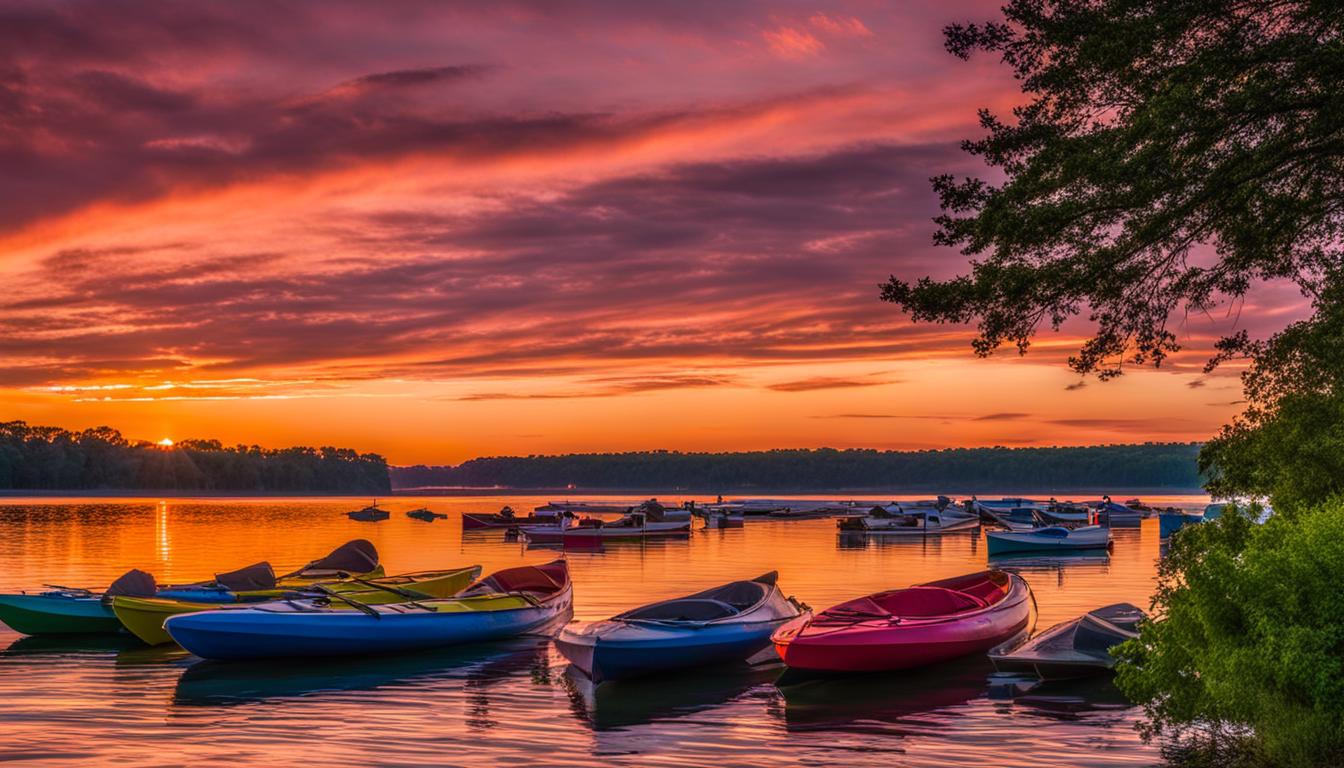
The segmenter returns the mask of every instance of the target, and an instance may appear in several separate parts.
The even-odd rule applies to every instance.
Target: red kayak
[[[1035,600],[1027,583],[1017,575],[996,569],[881,593],[841,603],[809,619],[798,620],[780,628],[771,638],[778,652],[790,669],[818,673],[842,673],[904,670],[984,652],[1034,625],[1036,613]]]

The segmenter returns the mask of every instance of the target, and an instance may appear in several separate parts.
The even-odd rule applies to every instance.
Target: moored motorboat
[[[991,570],[857,598],[833,607],[813,617],[800,618],[777,630],[772,639],[779,654],[791,670],[806,674],[872,672],[910,669],[986,651],[1034,624],[1035,606],[1029,585],[1018,575],[1003,571]]]
[[[354,609],[349,600],[368,605],[451,597],[468,587],[480,574],[480,565],[451,570],[422,572],[370,579],[350,579],[332,582],[319,582],[303,588],[293,595],[315,598],[336,609]],[[228,609],[229,605],[216,602],[196,602],[172,598],[116,596],[111,601],[112,610],[125,629],[148,645],[170,644],[172,639],[164,628],[164,622],[171,616],[202,611]],[[337,597],[325,597],[326,593],[334,593]]]
[[[555,642],[560,653],[594,682],[642,676],[683,668],[743,661],[769,646],[772,633],[780,626],[805,614],[807,608],[781,593],[776,583],[778,573],[772,572],[752,580],[733,582],[683,597],[654,603],[615,616],[608,620],[562,630]]]
[[[1015,552],[1034,552],[1106,549],[1111,545],[1110,528],[1094,525],[1071,529],[1060,526],[1050,526],[1027,531],[996,531],[986,533],[987,550],[990,556]]]
[[[407,511],[405,516],[426,522],[432,522],[438,519],[443,519],[447,518],[447,514],[434,512],[425,507],[413,510]]]
[[[1147,617],[1142,610],[1130,603],[1118,603],[1094,610],[1078,618],[1060,623],[1029,639],[1016,639],[991,650],[988,655],[998,672],[1028,674],[1047,680],[1080,678],[1108,672],[1114,668],[1116,660],[1110,653],[1110,649],[1121,642],[1138,636],[1138,624]]]
[[[542,512],[540,507],[535,515],[523,516],[518,516],[512,508],[506,505],[497,513],[464,513],[462,517],[462,526],[464,530],[481,529],[505,529],[523,525],[542,525],[555,524],[558,520],[559,511],[550,511]]]
[[[981,500],[974,496],[966,504],[968,511],[978,514],[983,522],[995,524],[1010,530],[1028,529],[1035,526],[1034,512],[1045,507],[1045,503],[1023,498],[1005,498],[997,500]]]
[[[253,607],[185,614],[168,618],[164,625],[171,637],[189,651],[204,658],[219,659],[353,655],[396,652],[505,638],[548,628],[572,614],[572,588],[566,562],[562,559],[545,564],[504,569],[478,582],[454,598],[379,605],[356,605],[356,610],[340,610],[306,601],[278,601]]]
[[[1091,524],[1092,520],[1092,512],[1088,507],[1067,502],[1058,502],[1052,499],[1048,504],[1032,511],[1032,516],[1035,523],[1041,526],[1059,525],[1064,526],[1079,526]]]
[[[1114,528],[1132,528],[1141,526],[1144,513],[1129,506],[1122,506],[1111,501],[1109,497],[1105,497],[1099,506],[1097,511],[1098,523]]]
[[[979,529],[981,522],[978,516],[965,515],[930,509],[917,508],[908,512],[899,505],[894,505],[895,509],[884,507],[875,507],[867,516],[846,518],[837,521],[837,527],[839,531],[879,535],[902,536],[933,536],[959,532],[971,532]]]
[[[376,499],[372,504],[361,509],[345,513],[352,520],[367,522],[376,522],[388,519],[390,516],[390,512],[379,508]]]
[[[8,594],[0,595],[0,621],[16,632],[27,635],[99,634],[120,632],[122,628],[110,606],[110,600],[117,595],[153,596],[157,588],[153,576],[143,571],[133,569],[116,580],[103,593],[85,589],[53,586],[42,592]]]
[[[563,519],[561,524],[540,526],[518,526],[517,530],[531,541],[542,543],[563,543],[571,539],[586,540],[631,539],[684,535],[690,533],[691,521],[665,521],[653,520],[643,513],[632,513],[618,520],[610,522],[588,518],[571,522],[568,518]]]

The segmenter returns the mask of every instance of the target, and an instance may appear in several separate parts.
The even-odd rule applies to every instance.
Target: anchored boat
[[[510,506],[505,505],[500,512],[495,514],[477,513],[464,513],[462,517],[462,526],[464,530],[502,528],[511,528],[521,525],[554,525],[558,520],[559,511],[544,511],[539,507],[537,513],[529,516],[519,517]]]
[[[635,539],[653,537],[685,535],[690,532],[691,520],[679,521],[655,520],[643,513],[635,512],[613,522],[587,518],[571,522],[567,517],[562,524],[541,526],[518,526],[517,530],[531,541],[539,543],[564,543],[570,540],[580,540]]]
[[[1068,551],[1109,548],[1111,541],[1110,528],[1094,525],[1071,529],[1060,526],[1050,526],[1027,531],[996,531],[986,533],[988,556],[1018,552]]]
[[[1029,586],[1018,574],[991,570],[858,598],[833,607],[813,617],[803,617],[782,627],[772,638],[779,655],[795,674],[878,672],[910,669],[986,651],[1034,625],[1035,603]]]
[[[867,516],[846,518],[837,521],[837,527],[840,531],[887,535],[927,536],[978,530],[981,520],[976,516],[948,514],[944,511],[921,509],[905,511],[897,504],[895,511],[876,506]]]
[[[357,521],[372,522],[376,522],[388,519],[390,516],[390,512],[379,508],[376,499],[372,504],[361,509],[346,513],[349,518]]]
[[[432,522],[437,519],[442,519],[447,518],[447,514],[434,512],[426,508],[421,508],[413,510],[407,511],[405,516],[426,522]]]
[[[1138,624],[1148,617],[1142,610],[1130,603],[1118,603],[1094,610],[1078,618],[1058,624],[1030,639],[1016,639],[991,650],[989,657],[998,671],[1031,674],[1044,680],[1069,679],[1107,673],[1114,668],[1116,661],[1109,650],[1120,643],[1138,636]]]
[[[583,627],[563,629],[555,642],[560,653],[595,683],[658,673],[681,668],[743,661],[770,645],[771,634],[783,624],[810,612],[795,600],[784,596],[777,587],[777,571],[746,581],[736,581],[684,597],[650,604]]]
[[[511,637],[539,630],[572,615],[572,588],[566,562],[562,559],[538,566],[522,566],[499,571],[469,587],[457,597],[372,606],[349,601],[356,610],[338,609],[308,601],[278,601],[253,607],[185,614],[168,618],[164,625],[171,637],[189,651],[204,658],[225,660],[276,657],[302,657],[388,653]]]

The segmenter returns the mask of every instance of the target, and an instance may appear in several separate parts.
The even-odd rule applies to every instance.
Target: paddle
[[[381,619],[381,614],[370,606],[348,598],[335,591],[328,588],[321,584],[313,584],[312,588],[330,598],[334,598],[349,605],[354,608],[376,619]]]
[[[410,591],[372,581],[368,581],[355,577],[350,577],[349,580],[359,584],[383,590],[402,597],[407,598],[406,603],[420,608],[432,612],[433,609],[416,601],[419,599],[432,596]]]

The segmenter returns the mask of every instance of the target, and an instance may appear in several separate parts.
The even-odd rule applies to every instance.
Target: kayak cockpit
[[[687,596],[643,606],[613,617],[613,621],[688,622],[708,622],[732,618],[752,611],[766,602],[775,591],[777,572],[771,572],[755,579],[732,582]]]
[[[816,616],[813,625],[850,624],[854,622],[911,619],[925,619],[951,617],[986,609],[1002,601],[1006,596],[1011,585],[1007,575],[994,570],[981,573],[897,590],[882,592],[841,603]]]

